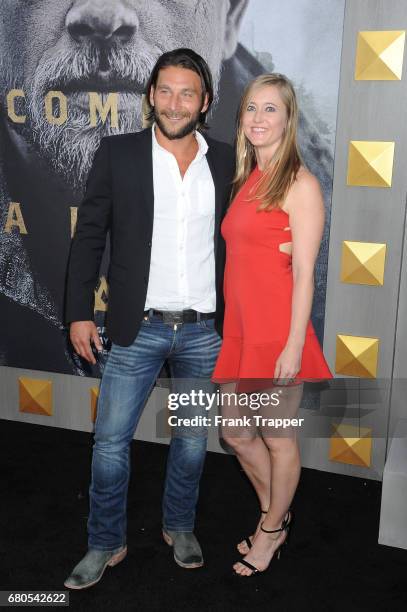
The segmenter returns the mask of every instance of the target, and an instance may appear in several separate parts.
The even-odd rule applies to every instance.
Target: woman
[[[222,225],[222,233],[226,241],[227,251],[224,291],[226,304],[223,342],[212,380],[222,384],[221,392],[228,400],[221,409],[224,416],[238,415],[240,392],[269,389],[270,397],[279,397],[279,412],[285,416],[295,416],[301,401],[303,380],[332,378],[310,320],[313,296],[314,268],[324,228],[324,205],[318,181],[302,164],[296,142],[298,115],[295,93],[289,80],[281,74],[266,74],[256,78],[245,90],[240,107],[237,132],[237,163],[233,194],[234,198]],[[234,449],[241,464],[257,493],[262,515],[254,535],[239,544],[237,549],[246,556],[234,565],[235,572],[241,576],[249,576],[265,569],[286,539],[291,522],[290,506],[299,480],[301,465],[296,435],[279,435],[275,429],[260,428],[260,435],[253,426],[235,433],[237,428],[229,427],[222,432],[225,441]],[[271,416],[271,407],[265,407],[262,414]],[[229,400],[233,395],[235,404]]]

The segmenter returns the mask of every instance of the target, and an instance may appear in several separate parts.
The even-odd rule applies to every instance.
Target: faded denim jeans
[[[104,368],[99,395],[92,463],[92,478],[90,488],[90,512],[88,522],[88,547],[112,552],[126,544],[127,491],[130,473],[129,451],[131,442],[145,404],[166,358],[169,364],[172,380],[172,393],[190,393],[193,389],[214,392],[214,386],[210,380],[221,344],[221,339],[214,328],[214,319],[173,326],[164,323],[160,317],[154,316],[142,320],[140,331],[132,345],[125,347],[113,344]],[[205,427],[173,428],[168,458],[163,500],[163,525],[165,529],[176,531],[193,531],[200,479],[205,459],[207,442],[207,431]],[[204,406],[188,405],[170,414],[190,417],[208,414]]]

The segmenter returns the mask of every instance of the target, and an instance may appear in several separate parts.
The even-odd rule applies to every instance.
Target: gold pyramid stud
[[[384,274],[386,250],[386,244],[378,243],[343,241],[342,258],[340,280],[345,283],[351,283],[369,285],[383,285],[384,281]]]
[[[405,41],[405,30],[400,31],[361,31],[358,35],[355,66],[355,80],[401,80],[402,76],[403,61]]]
[[[52,383],[50,380],[40,379],[34,379],[23,377],[19,377],[19,410],[22,412],[50,416],[53,414],[52,395]]]
[[[350,141],[349,147],[347,181],[347,185],[354,186],[391,187],[395,142],[367,141]]]
[[[344,335],[338,334],[336,344],[336,356],[335,369],[337,373],[352,376],[364,378],[376,378],[377,374],[378,360],[379,342],[379,338],[374,338]]]
[[[329,460],[338,462],[365,467],[371,467],[372,439],[372,429],[350,425],[333,423],[334,432],[330,439]]]
[[[99,394],[99,388],[93,386],[90,390],[91,410],[91,420],[93,423],[96,421],[97,411],[97,405]]]

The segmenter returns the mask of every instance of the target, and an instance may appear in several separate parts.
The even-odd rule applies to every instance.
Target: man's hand
[[[76,321],[71,323],[70,328],[70,338],[75,351],[82,357],[91,363],[96,365],[96,361],[91,348],[91,340],[98,351],[102,351],[103,349],[102,345],[95,323],[92,321]]]

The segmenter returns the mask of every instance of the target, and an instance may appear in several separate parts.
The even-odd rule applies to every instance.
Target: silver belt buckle
[[[183,312],[181,311],[163,311],[163,321],[165,324],[174,325],[181,325],[183,322]]]

